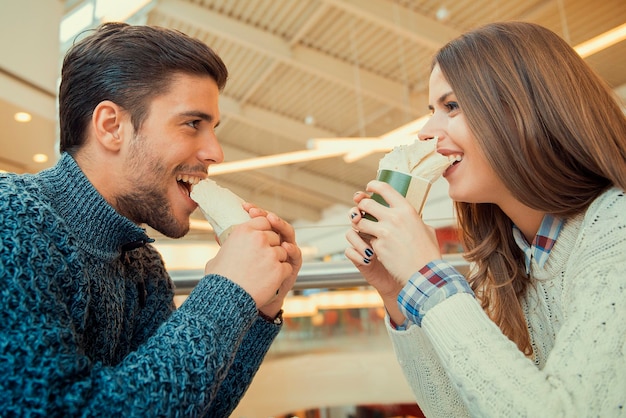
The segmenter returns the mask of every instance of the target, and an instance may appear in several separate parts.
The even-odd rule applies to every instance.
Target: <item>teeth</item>
[[[456,155],[452,155],[448,156],[449,161],[452,162],[458,162],[462,161],[463,157],[463,156],[458,154]]]
[[[178,176],[177,174],[177,181],[180,181],[194,185],[200,182],[200,177],[187,175],[183,175],[179,174]]]

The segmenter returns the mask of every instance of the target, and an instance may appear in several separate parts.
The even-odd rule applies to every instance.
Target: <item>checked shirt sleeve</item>
[[[442,301],[457,293],[463,293],[474,294],[464,276],[448,263],[442,260],[436,260],[429,263],[417,272],[413,274],[398,296],[398,300],[399,308],[406,318],[419,326],[427,311]]]

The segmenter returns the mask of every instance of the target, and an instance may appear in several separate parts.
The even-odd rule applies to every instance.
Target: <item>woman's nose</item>
[[[418,138],[421,140],[428,140],[433,138],[436,136],[438,136],[436,132],[435,126],[434,116],[431,116],[420,130],[418,133]]]

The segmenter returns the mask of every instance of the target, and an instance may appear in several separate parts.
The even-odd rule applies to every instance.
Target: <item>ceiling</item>
[[[177,29],[202,40],[215,49],[229,67],[230,78],[220,100],[222,119],[218,134],[227,162],[267,155],[306,150],[310,138],[356,137],[379,137],[426,114],[428,71],[432,55],[444,43],[472,27],[497,20],[523,20],[539,23],[557,32],[574,46],[626,22],[626,2],[619,0],[592,2],[585,0],[438,0],[163,0],[151,2],[134,16],[134,20]],[[347,215],[352,195],[376,175],[380,151],[348,164],[341,156],[235,173],[214,175],[214,180],[246,199],[278,214],[297,225],[299,243],[319,247],[318,256],[342,251]],[[54,155],[57,122],[47,114],[43,117],[36,116],[31,124],[16,124],[11,118],[21,105],[4,100],[0,104],[0,168],[17,172],[37,171],[47,165],[32,163],[32,153],[44,152]],[[585,59],[613,88],[626,97],[626,42],[622,42]],[[437,184],[423,216],[433,222],[451,216],[451,206],[445,195],[445,184]],[[21,69],[0,69],[0,75],[40,98],[54,99],[54,87],[41,87],[21,77]],[[204,239],[211,233],[195,228],[185,241]],[[64,2],[62,13],[70,12],[80,1]],[[52,65],[49,70],[54,78],[59,71]]]

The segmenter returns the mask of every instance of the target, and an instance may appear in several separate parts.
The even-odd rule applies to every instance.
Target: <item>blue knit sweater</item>
[[[94,188],[71,157],[65,153],[56,166],[35,175],[0,175],[0,290],[3,306],[0,315],[0,416],[84,416],[153,417],[194,416],[227,417],[245,392],[280,327],[259,319],[254,301],[242,288],[221,276],[207,274],[177,311],[173,304],[173,284],[157,251],[150,244],[126,251],[121,250],[127,243],[149,241],[143,229],[118,214]]]

